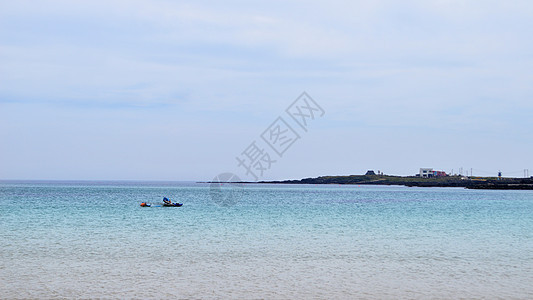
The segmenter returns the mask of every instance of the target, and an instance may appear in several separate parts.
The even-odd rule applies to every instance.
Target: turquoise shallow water
[[[211,201],[209,185],[196,183],[134,182],[0,182],[0,298],[151,298],[443,298],[533,298],[533,191],[481,191],[445,188],[420,188],[364,186],[260,185],[245,185],[234,206],[221,206]],[[182,208],[140,207],[141,201],[159,203],[163,195],[184,203]]]

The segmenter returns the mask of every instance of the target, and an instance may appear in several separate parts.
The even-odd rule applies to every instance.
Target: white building
[[[419,176],[425,178],[433,177],[433,175],[434,173],[432,168],[420,168]]]

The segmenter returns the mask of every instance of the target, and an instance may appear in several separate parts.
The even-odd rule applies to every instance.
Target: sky
[[[395,175],[415,175],[421,167],[465,173],[473,170],[474,175],[495,176],[501,170],[504,176],[524,176],[524,169],[533,170],[533,1],[296,1],[196,1],[132,0],[124,1],[0,0],[0,179],[95,180],[210,180],[221,173],[232,172],[244,181],[256,179],[236,159],[245,157],[251,145],[256,145],[263,170],[253,169],[260,180],[296,179],[326,175],[364,174],[369,169]],[[299,137],[279,156],[261,136],[280,116]],[[310,117],[304,131],[285,110],[305,91],[323,111]]]

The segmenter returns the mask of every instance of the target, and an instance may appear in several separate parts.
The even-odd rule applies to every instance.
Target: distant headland
[[[360,185],[401,185],[411,187],[461,187],[469,189],[490,189],[513,190],[533,190],[533,177],[525,178],[486,177],[455,175],[449,175],[439,171],[433,171],[429,172],[430,169],[421,169],[420,173],[414,176],[400,176],[386,175],[381,172],[376,173],[370,170],[364,175],[328,176],[322,176],[314,178],[307,178],[299,180],[271,181],[262,181],[259,183],[298,184],[337,184]]]

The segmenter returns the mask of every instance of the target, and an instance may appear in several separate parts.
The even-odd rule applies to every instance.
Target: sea
[[[60,181],[0,181],[0,298],[69,298],[291,299],[533,299],[533,191],[470,190],[459,188],[423,188],[398,186],[235,184],[218,185],[192,182]],[[161,207],[162,197],[183,203],[183,207]],[[151,203],[153,207],[140,207],[141,202]]]

